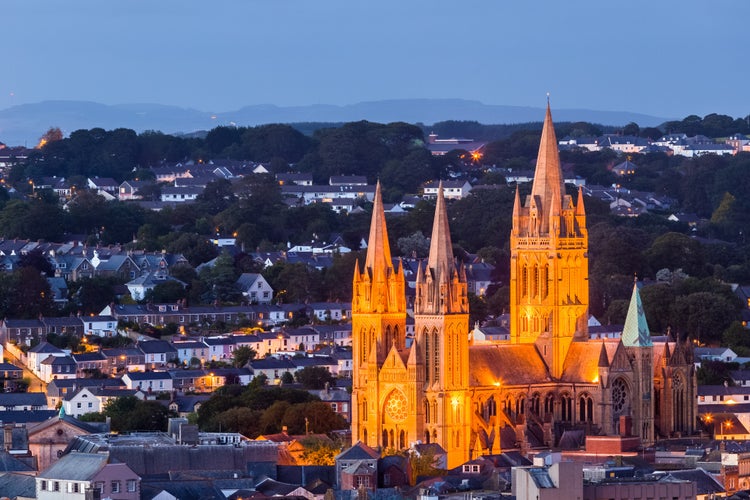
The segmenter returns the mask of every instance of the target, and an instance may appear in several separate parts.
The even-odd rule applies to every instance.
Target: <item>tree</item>
[[[410,236],[398,238],[397,244],[402,256],[416,258],[422,258],[428,255],[430,247],[430,241],[421,231],[417,231]]]
[[[176,280],[172,280],[170,279],[156,285],[153,290],[150,290],[146,292],[143,302],[146,303],[174,303],[188,296],[183,285],[183,284]]]
[[[339,447],[329,440],[314,436],[308,436],[299,441],[305,447],[301,457],[304,465],[313,465],[330,466],[335,465],[335,458],[341,451]]]
[[[125,396],[112,399],[106,404],[102,413],[107,417],[111,417],[111,427],[113,431],[121,432],[136,431],[165,431],[166,429],[169,412],[166,407],[154,401],[142,401],[134,396]]]
[[[236,349],[232,352],[233,358],[233,365],[237,367],[244,367],[250,360],[255,359],[256,355],[257,355],[256,351],[248,346],[241,346]]]
[[[302,384],[305,389],[310,389],[317,390],[324,389],[327,385],[332,387],[335,383],[335,379],[328,369],[328,368],[320,366],[309,366],[295,372],[295,378],[298,383]]]

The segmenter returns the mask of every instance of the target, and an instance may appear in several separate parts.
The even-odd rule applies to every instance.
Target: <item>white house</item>
[[[472,189],[472,185],[468,181],[452,180],[442,181],[443,190],[443,194],[446,199],[461,199],[466,197]],[[438,181],[431,181],[423,185],[423,194],[425,198],[436,198],[440,182]]]
[[[147,392],[171,392],[173,389],[173,380],[169,373],[165,371],[152,371],[148,372],[128,372],[121,378],[128,389],[135,390],[141,390]]]
[[[111,337],[117,334],[117,320],[111,316],[92,316],[81,318],[84,324],[84,331],[86,335],[93,335],[101,337]]]
[[[255,273],[243,273],[238,279],[236,283],[242,292],[243,296],[247,297],[251,303],[256,303],[267,304],[271,302],[273,298],[273,289],[261,274]]]

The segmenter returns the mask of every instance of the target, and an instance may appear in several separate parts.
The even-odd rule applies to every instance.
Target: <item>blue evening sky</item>
[[[613,1],[409,0],[201,0],[3,0],[0,84],[0,108],[52,99],[97,101],[104,104],[159,103],[219,112],[254,104],[298,105],[315,104],[344,104],[394,98],[463,98],[494,104],[542,107],[549,91],[555,107],[639,112],[673,118],[715,112],[743,117],[750,113],[748,94],[750,0]]]

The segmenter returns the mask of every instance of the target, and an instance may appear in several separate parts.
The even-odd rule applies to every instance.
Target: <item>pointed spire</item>
[[[430,250],[427,267],[434,270],[437,274],[436,281],[449,281],[454,267],[453,251],[447,213],[443,190],[442,180],[438,188],[437,200],[431,239]]]
[[[653,345],[638,289],[637,279],[633,287],[633,291],[624,326],[621,338],[623,345],[630,347],[648,347]]]
[[[601,345],[600,354],[599,356],[598,367],[603,368],[608,368],[609,366],[609,362],[607,353],[604,342],[602,342]]]
[[[370,269],[373,274],[373,278],[381,274],[386,275],[385,270],[392,267],[392,262],[381,192],[381,186],[378,180],[376,188],[369,237],[367,244],[367,252],[365,264],[365,270]]]
[[[521,207],[519,189],[518,185],[516,185],[516,186],[513,209],[513,218],[514,220],[520,216],[521,211]]]
[[[550,107],[548,102],[541,138],[531,195],[538,198],[542,204],[539,210],[545,210],[545,214],[539,213],[542,220],[549,212],[551,203],[556,193],[558,202],[560,204],[564,193],[563,177],[561,172],[557,141],[552,120]]]

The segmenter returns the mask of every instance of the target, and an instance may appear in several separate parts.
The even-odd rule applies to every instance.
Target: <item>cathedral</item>
[[[438,192],[428,259],[419,265],[415,281],[416,295],[412,311],[407,310],[405,269],[392,259],[379,183],[376,191],[366,257],[363,268],[358,261],[353,278],[352,317],[353,363],[352,440],[383,449],[402,450],[417,442],[439,444],[447,451],[449,468],[479,456],[512,449],[561,448],[583,436],[636,436],[645,447],[659,438],[693,434],[696,415],[696,386],[690,346],[678,340],[650,335],[636,282],[620,339],[589,339],[588,239],[583,195],[566,195],[549,104],[545,117],[531,194],[522,199],[516,190],[510,238],[510,341],[474,340],[469,328],[469,305],[465,267],[454,259],[446,204],[441,187]],[[406,331],[407,314],[414,318],[414,338],[407,344]]]

